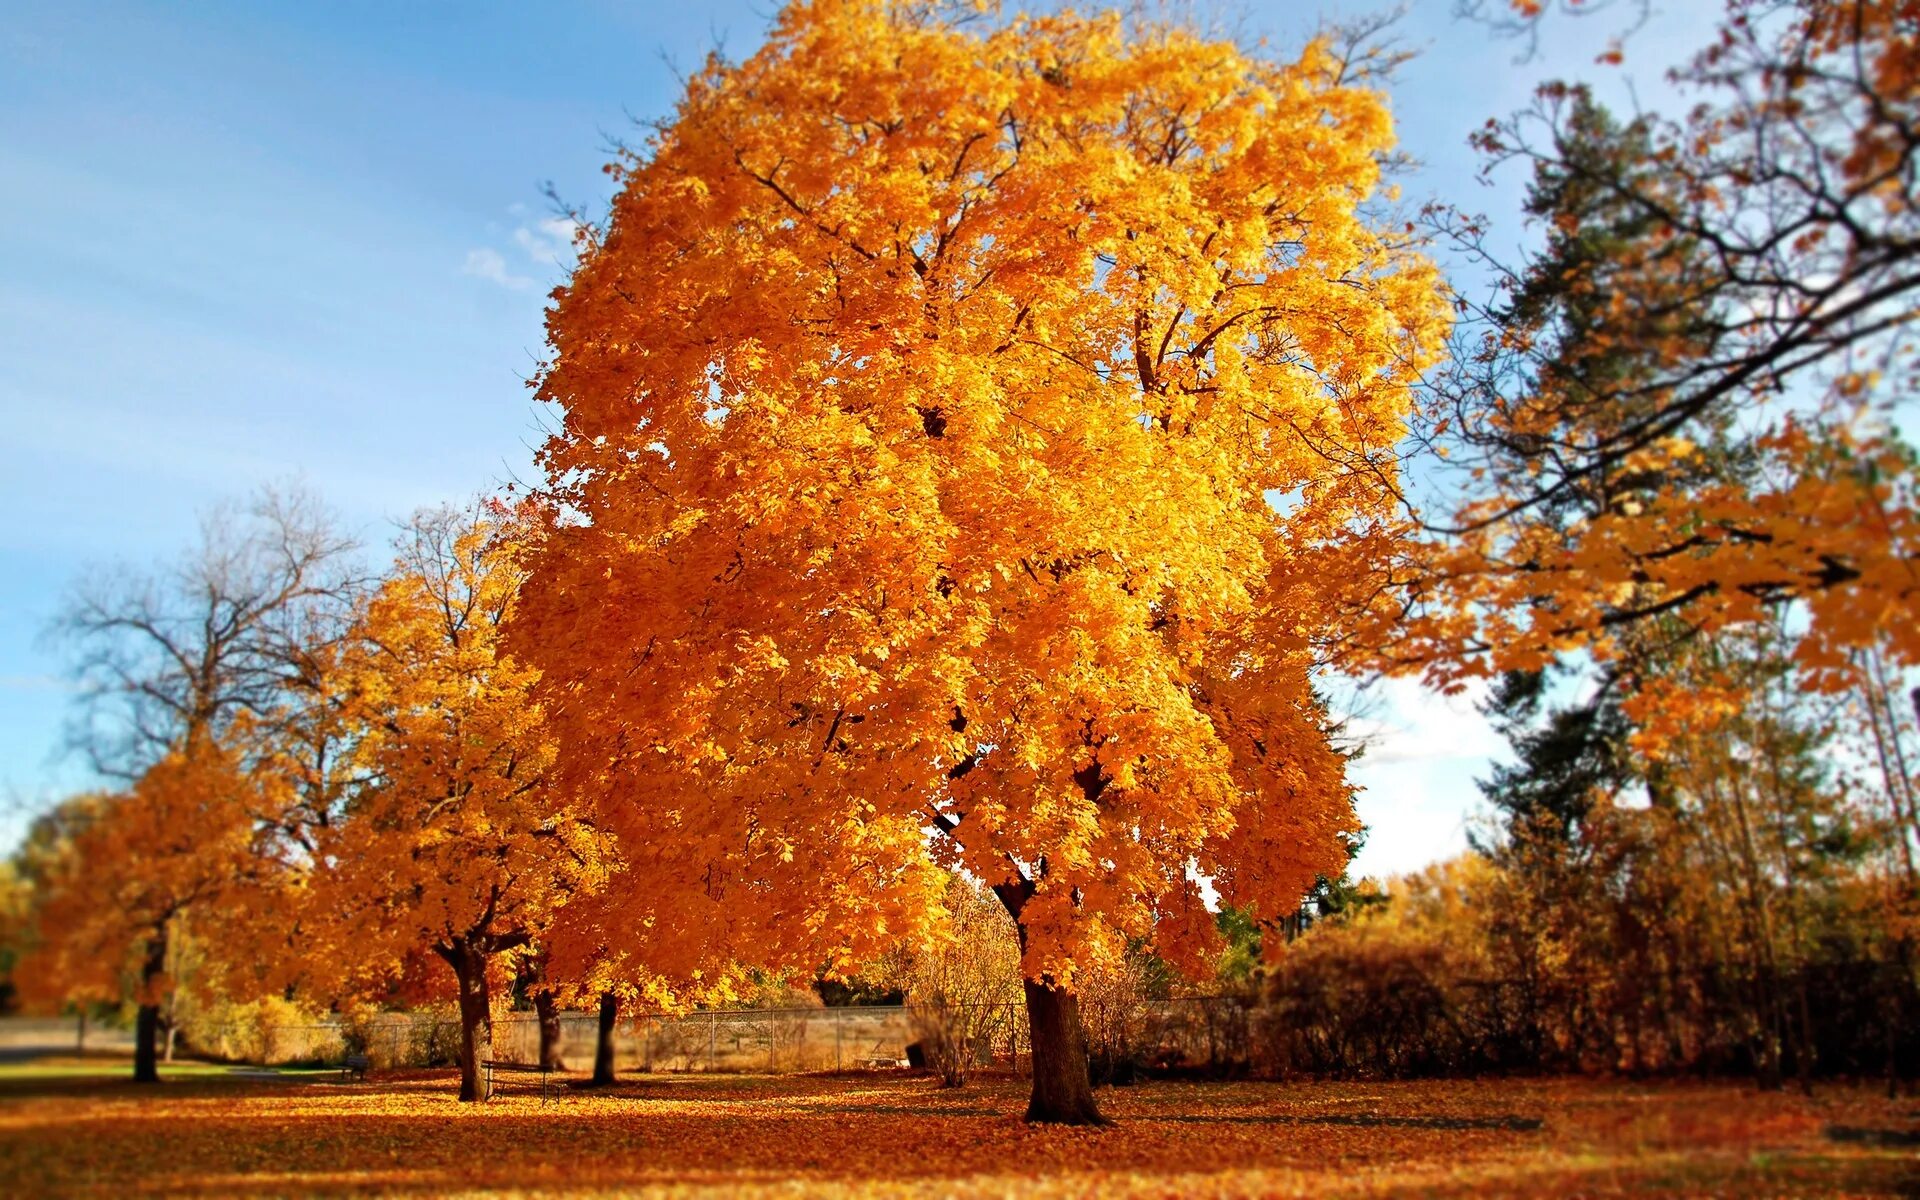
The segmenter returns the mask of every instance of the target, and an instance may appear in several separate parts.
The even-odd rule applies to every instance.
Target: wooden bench
[[[548,1100],[551,1072],[543,1065],[488,1059],[482,1061],[484,1076],[483,1099],[491,1099],[495,1092],[495,1073],[521,1075],[538,1075],[542,1104]]]
[[[340,1082],[346,1082],[352,1080],[364,1082],[369,1063],[369,1057],[361,1053],[360,1055],[349,1055],[345,1057],[340,1068]]]

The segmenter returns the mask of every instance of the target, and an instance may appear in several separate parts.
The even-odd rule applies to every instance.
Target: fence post
[[[834,1025],[835,1029],[835,1068],[836,1072],[843,1070],[842,1057],[842,1049],[845,1008],[836,1008]]]
[[[708,1072],[713,1073],[716,1069],[717,1039],[717,1012],[709,1011],[709,1059]]]

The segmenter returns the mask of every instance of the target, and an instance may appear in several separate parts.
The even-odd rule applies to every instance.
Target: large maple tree
[[[1312,681],[1340,611],[1392,548],[1395,457],[1414,375],[1445,334],[1436,274],[1369,210],[1392,134],[1385,104],[1320,43],[1278,62],[1182,30],[1072,14],[952,23],[928,5],[824,0],[788,7],[751,60],[709,63],[650,142],[615,166],[620,192],[549,317],[552,358],[538,386],[562,417],[542,456],[557,513],[525,587],[514,645],[534,665],[570,770],[634,822],[668,828],[702,865],[702,885],[762,956],[838,965],[897,936],[939,899],[925,854],[988,883],[1019,923],[1035,1062],[1032,1120],[1096,1121],[1073,994],[1075,971],[1141,936],[1178,963],[1197,964],[1217,945],[1203,887],[1269,917],[1293,912],[1317,875],[1338,873],[1354,822],[1344,768]]]

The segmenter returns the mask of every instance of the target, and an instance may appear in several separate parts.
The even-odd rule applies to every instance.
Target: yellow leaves
[[[338,926],[343,945],[328,968],[336,983],[364,968],[377,975],[429,944],[475,935],[529,934],[541,930],[568,898],[604,885],[616,862],[611,838],[583,822],[579,807],[550,780],[557,747],[530,692],[538,673],[506,654],[502,629],[514,610],[521,578],[518,515],[446,511],[421,515],[403,540],[396,572],[370,601],[339,667],[349,713],[361,731],[354,749],[368,782],[346,820],[325,832],[312,915],[315,926]]]
[[[1116,16],[1020,18],[978,33],[870,3],[788,9],[762,52],[697,80],[649,156],[625,167],[605,241],[589,249],[550,319],[551,363],[540,394],[565,408],[564,428],[543,454],[581,521],[546,532],[513,630],[514,652],[540,669],[538,695],[566,749],[558,767],[612,825],[657,830],[712,848],[740,872],[764,871],[765,910],[730,914],[754,953],[817,962],[820,947],[791,936],[781,912],[838,910],[814,931],[826,938],[913,927],[927,872],[920,833],[934,808],[960,817],[951,854],[987,878],[1015,862],[1047,865],[1046,895],[1033,914],[1042,957],[1068,972],[1084,925],[1109,919],[1129,936],[1174,927],[1173,901],[1159,874],[1201,851],[1241,897],[1273,911],[1341,855],[1336,834],[1352,823],[1340,764],[1311,710],[1315,648],[1351,591],[1392,554],[1393,465],[1382,449],[1402,436],[1412,383],[1448,326],[1437,276],[1428,263],[1386,246],[1359,211],[1392,138],[1382,98],[1338,82],[1324,46],[1272,64],[1172,29],[1127,37]],[[670,878],[706,870],[649,848]],[[1283,519],[1264,501],[1269,490],[1298,493]],[[847,872],[852,829],[873,837]],[[1169,894],[1166,913],[1129,898]]]
[[[1850,399],[1858,397],[1872,390],[1879,384],[1880,372],[1869,371],[1867,372],[1850,372],[1840,375],[1835,381],[1835,389],[1839,395]]]
[[[1909,461],[1896,445],[1837,424],[1819,427],[1785,421],[1758,431],[1744,451],[1753,481],[1723,478],[1727,446],[1709,450],[1684,437],[1669,437],[1624,457],[1606,472],[1607,510],[1580,514],[1553,526],[1526,516],[1492,522],[1502,499],[1461,511],[1472,532],[1424,553],[1425,570],[1456,610],[1427,624],[1408,624],[1383,633],[1385,640],[1430,638],[1427,653],[1466,656],[1461,641],[1481,642],[1497,669],[1525,668],[1549,654],[1581,649],[1611,657],[1615,639],[1636,625],[1619,614],[1676,612],[1704,634],[1750,626],[1785,601],[1802,604],[1813,618],[1797,652],[1816,687],[1842,686],[1848,649],[1891,637],[1908,662],[1920,649],[1903,615],[1920,595],[1906,563],[1920,539]]]
[[[1623,709],[1636,727],[1629,740],[1637,752],[1653,760],[1664,758],[1676,740],[1688,737],[1710,736],[1723,723],[1739,715],[1751,699],[1745,690],[1729,682],[1660,678],[1644,682],[1623,704]]]

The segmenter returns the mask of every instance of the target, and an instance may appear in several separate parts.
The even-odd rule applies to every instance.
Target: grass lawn
[[[543,1106],[536,1091],[508,1093],[486,1105],[458,1105],[448,1071],[341,1084],[311,1076],[264,1080],[180,1069],[157,1089],[24,1067],[0,1067],[0,1192],[51,1196],[413,1194],[740,1196],[943,1195],[1154,1196],[1522,1196],[1565,1195],[1884,1196],[1920,1194],[1920,1100],[1889,1101],[1873,1089],[1824,1087],[1811,1099],[1727,1084],[1549,1081],[1489,1081],[1389,1084],[1152,1083],[1100,1093],[1115,1126],[1099,1130],[1030,1129],[1021,1122],[1026,1086],[1004,1078],[944,1092],[927,1079],[883,1076],[642,1076],[605,1092],[574,1090]]]
[[[25,1062],[0,1063],[0,1098],[18,1096],[33,1089],[25,1085],[44,1080],[84,1080],[110,1084],[128,1079],[131,1072],[131,1059],[126,1057],[84,1057],[53,1056]],[[255,1081],[264,1073],[261,1068],[194,1061],[160,1063],[159,1072],[164,1081],[207,1080]],[[275,1075],[288,1079],[337,1075],[337,1071],[324,1068],[273,1068]]]

